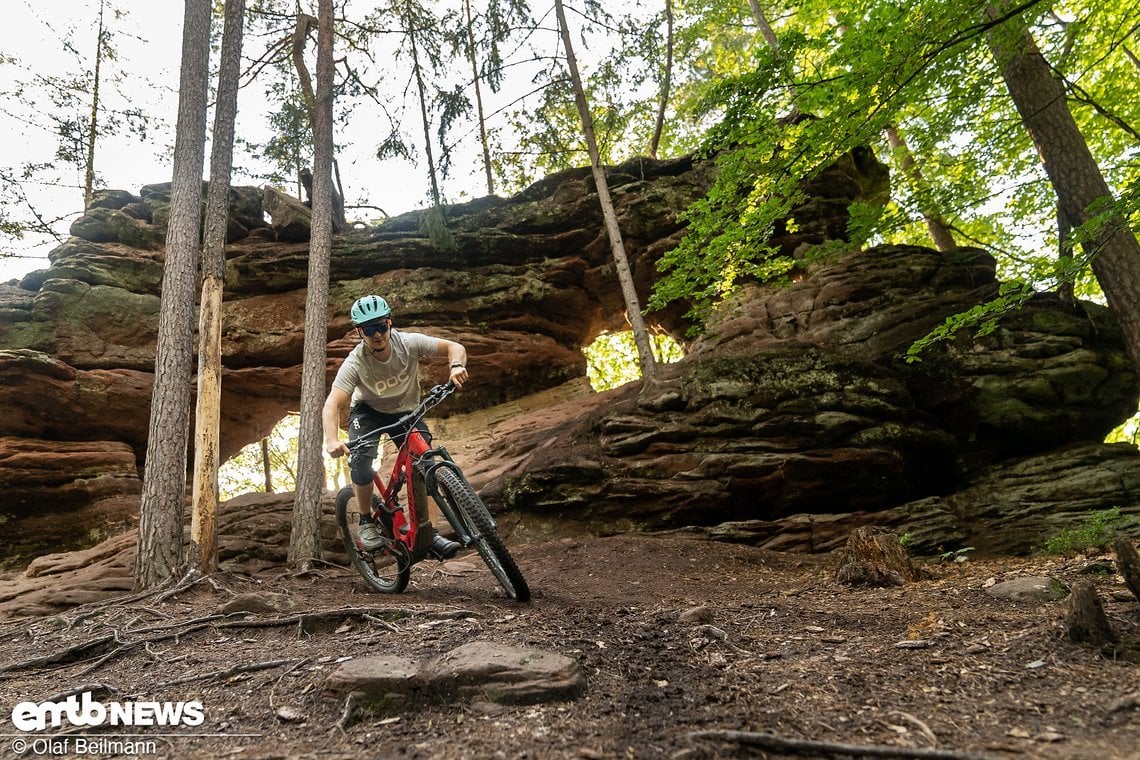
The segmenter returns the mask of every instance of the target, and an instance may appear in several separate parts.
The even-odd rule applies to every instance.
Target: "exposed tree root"
[[[112,644],[119,643],[118,632],[86,641],[49,654],[6,665],[0,667],[0,673],[74,662],[82,660],[105,652]]]
[[[82,642],[43,656],[1,666],[0,673],[32,669],[99,658],[81,674],[89,674],[116,657],[138,647],[172,639],[176,640],[204,629],[264,628],[296,625],[299,635],[310,635],[318,632],[334,630],[347,620],[355,620],[383,625],[391,631],[394,627],[391,622],[422,614],[406,608],[346,608],[302,613],[283,617],[269,618],[249,617],[247,612],[228,615],[213,614],[183,621],[127,631],[130,636],[144,635],[126,641],[117,629],[104,636]],[[455,613],[445,612],[442,617],[453,617]]]
[[[242,673],[253,672],[275,668],[295,661],[283,659],[239,665],[227,669],[192,675],[157,684],[153,687],[156,690],[176,685],[217,678],[225,678]]]
[[[712,740],[799,754],[810,754],[836,756],[895,758],[912,758],[916,760],[986,760],[987,756],[975,753],[946,750],[847,744],[785,738],[766,733],[738,731],[723,731],[711,730],[685,734],[687,738],[698,740]]]

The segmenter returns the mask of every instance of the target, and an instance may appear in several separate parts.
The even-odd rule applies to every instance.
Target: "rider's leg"
[[[417,550],[439,560],[451,558],[461,549],[461,545],[442,536],[437,532],[432,524],[428,507],[428,494],[421,478],[416,477],[412,485],[415,503],[417,507],[417,518],[420,526],[417,538]],[[432,436],[425,422],[421,419],[416,426],[425,444],[430,447]],[[392,439],[400,446],[404,436]],[[416,445],[413,440],[412,448],[416,451]]]
[[[376,412],[363,403],[354,404],[350,411],[348,428],[350,446],[362,438],[368,442],[362,448],[355,449],[349,460],[350,468],[350,475],[359,513],[357,535],[366,549],[372,550],[384,545],[384,539],[380,529],[371,518],[371,510],[373,487],[373,474],[372,463],[377,455],[378,443],[375,436],[367,435],[379,427],[371,418]]]
[[[359,512],[361,516],[371,517],[371,499],[373,492],[373,485],[371,480],[365,485],[359,485],[354,482],[352,487],[355,494]]]

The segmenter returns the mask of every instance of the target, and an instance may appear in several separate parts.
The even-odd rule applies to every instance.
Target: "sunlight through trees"
[[[609,390],[641,378],[638,362],[638,355],[632,332],[603,333],[591,344],[583,349],[587,362],[587,377],[592,388],[597,391]],[[651,345],[656,361],[660,364],[678,362],[684,355],[682,347],[667,333],[650,334]]]

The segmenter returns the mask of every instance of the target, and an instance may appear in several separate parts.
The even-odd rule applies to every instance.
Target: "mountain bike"
[[[428,495],[432,497],[457,534],[457,540],[462,546],[475,548],[510,598],[523,602],[531,598],[528,585],[499,535],[492,516],[443,445],[432,448],[428,439],[414,426],[432,409],[457,390],[451,382],[432,388],[418,406],[395,423],[376,429],[357,439],[349,448],[352,456],[383,434],[406,432],[387,481],[374,471],[371,514],[384,535],[383,545],[371,551],[365,549],[357,534],[358,517],[355,494],[351,486],[341,489],[336,496],[336,518],[343,543],[353,566],[373,589],[385,593],[402,593],[408,585],[412,566],[426,557],[432,535],[420,535],[420,527],[427,519]],[[401,505],[399,497],[407,484],[407,505]]]

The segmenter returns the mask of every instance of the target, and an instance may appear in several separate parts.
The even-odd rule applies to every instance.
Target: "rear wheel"
[[[343,544],[352,565],[372,588],[383,593],[399,593],[405,590],[409,581],[411,564],[404,546],[393,543],[370,552],[364,549],[357,533],[359,520],[355,493],[351,487],[344,487],[338,493],[336,499],[336,517]],[[384,532],[390,536],[390,528],[383,528]],[[380,501],[373,496],[374,506]]]
[[[497,533],[490,513],[465,479],[449,468],[440,467],[436,474],[438,489],[442,498],[446,499],[457,519],[464,522],[463,531],[474,537],[473,544],[493,574],[511,598],[521,602],[530,601],[530,590],[522,574]]]

